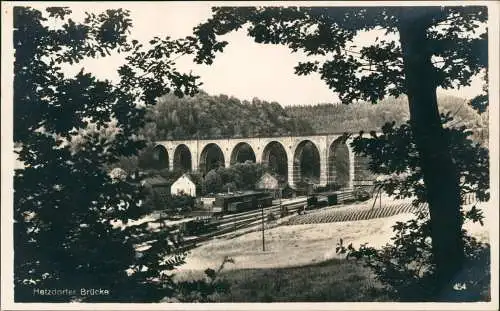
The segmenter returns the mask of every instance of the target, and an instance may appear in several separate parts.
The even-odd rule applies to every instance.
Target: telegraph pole
[[[283,189],[279,188],[279,197],[280,201],[279,199],[280,212],[283,216],[284,215],[283,211],[282,202],[282,190]]]
[[[265,230],[264,223],[264,208],[263,204],[259,204],[261,205],[261,209],[262,225],[262,249],[265,253],[265,241],[264,228]]]

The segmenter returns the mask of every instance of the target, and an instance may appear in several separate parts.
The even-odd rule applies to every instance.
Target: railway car
[[[241,192],[222,194],[217,195],[214,204],[214,209],[220,210],[220,213],[226,214],[229,213],[234,213],[257,209],[262,206],[263,207],[267,207],[272,205],[272,195],[266,192],[248,191],[244,192]]]

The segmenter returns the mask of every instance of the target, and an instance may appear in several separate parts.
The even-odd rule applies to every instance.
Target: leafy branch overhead
[[[308,60],[295,66],[296,74],[303,75],[317,72],[332,91],[337,93],[343,104],[361,100],[376,103],[386,96],[407,95],[410,121],[392,133],[394,124],[385,126],[384,130],[398,144],[377,163],[386,165],[375,169],[386,169],[400,175],[408,168],[409,177],[389,184],[400,187],[402,197],[412,192],[428,202],[430,218],[429,223],[432,242],[432,260],[436,267],[433,294],[449,290],[465,262],[465,245],[461,235],[462,217],[460,211],[461,189],[470,190],[466,184],[472,179],[479,178],[482,184],[489,177],[474,173],[464,176],[459,174],[463,167],[456,163],[456,149],[457,137],[453,135],[443,126],[436,93],[438,87],[446,89],[470,85],[472,78],[482,72],[487,74],[487,6],[471,6],[331,7],[252,7],[214,8],[212,18],[195,28],[194,36],[189,38],[198,51],[195,58],[198,63],[212,64],[216,52],[222,52],[227,43],[218,38],[232,31],[246,27],[247,33],[256,43],[285,45],[293,52],[303,52]],[[365,46],[358,48],[354,45],[357,35],[368,31],[377,33],[385,31],[385,35],[371,43],[364,42]],[[487,110],[487,102],[484,96],[471,101],[472,106],[479,111]],[[386,143],[375,137],[368,143],[381,147],[370,150],[377,156],[384,156],[376,152],[388,147]],[[488,154],[477,151],[482,166]],[[400,163],[401,155],[408,156],[408,163]],[[467,143],[463,137],[457,142]],[[414,247],[406,240],[405,246]]]
[[[380,181],[386,193],[399,199],[406,198],[415,198],[415,204],[428,202],[426,186],[423,181],[423,175],[421,167],[421,160],[419,156],[409,122],[398,126],[394,122],[383,125],[381,134],[372,133],[372,137],[356,136],[352,144],[353,152],[370,157],[369,167],[377,176],[383,176]],[[468,194],[474,194],[478,201],[488,201],[490,197],[489,186],[489,154],[488,149],[471,139],[472,132],[464,126],[456,128],[446,126],[454,121],[450,113],[440,115],[445,126],[445,134],[449,136],[451,152],[459,175],[461,196],[463,201]]]
[[[375,102],[389,95],[397,96],[407,92],[403,72],[403,54],[397,37],[400,26],[418,15],[428,29],[426,34],[430,49],[427,51],[435,60],[433,77],[426,77],[433,80],[436,86],[447,88],[459,85],[469,85],[472,77],[487,67],[487,34],[481,26],[487,19],[486,8],[478,6],[458,7],[435,7],[370,7],[366,8],[348,7],[223,7],[212,8],[214,13],[211,19],[195,28],[195,36],[188,38],[197,48],[195,61],[199,63],[212,64],[216,52],[223,52],[228,42],[218,38],[232,31],[245,28],[249,36],[254,38],[256,43],[285,45],[293,52],[302,52],[309,56],[320,56],[323,60],[301,62],[295,68],[297,74],[302,75],[318,72],[327,85],[334,91],[338,93],[343,103],[350,103],[356,100],[364,100]],[[373,44],[359,49],[350,44],[359,31],[385,30],[386,39],[378,40]]]
[[[162,297],[176,295],[176,285],[171,276],[165,272],[182,263],[185,256],[178,252],[181,238],[175,228],[165,228],[161,232],[153,231],[146,225],[131,225],[129,221],[141,218],[148,211],[144,208],[145,190],[136,174],[117,177],[106,171],[121,158],[136,155],[146,142],[138,134],[145,121],[146,106],[155,104],[156,98],[171,92],[178,96],[196,94],[199,84],[198,77],[178,71],[174,57],[190,52],[185,43],[167,38],[154,38],[149,48],[128,37],[132,23],[129,12],[124,10],[107,10],[100,14],[88,13],[81,24],[71,19],[71,9],[53,6],[44,12],[27,7],[16,6],[14,10],[14,29],[13,38],[15,50],[14,77],[14,141],[17,146],[18,159],[25,167],[16,170],[14,178],[15,301],[73,301],[77,300],[138,301],[159,301]],[[98,79],[83,69],[74,76],[65,75],[62,68],[77,64],[88,58],[105,57],[114,53],[126,53],[126,64],[119,69],[119,83]],[[110,290],[110,296],[33,296],[33,288],[101,288]],[[150,243],[143,249],[137,250],[145,238]],[[172,255],[171,260],[163,261],[166,255]]]

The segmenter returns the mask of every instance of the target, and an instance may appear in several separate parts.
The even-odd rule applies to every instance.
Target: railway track
[[[262,212],[261,208],[256,210],[246,211],[241,213],[227,214],[223,216],[213,223],[218,228],[216,230],[196,236],[190,236],[186,237],[182,247],[178,251],[182,252],[198,246],[199,243],[233,232],[237,230],[244,229],[254,226],[262,222]],[[306,198],[291,202],[283,203],[281,206],[287,207],[289,213],[294,213],[306,203]],[[161,218],[150,222],[151,227],[155,230],[160,230],[165,225],[169,225],[166,219]],[[280,204],[264,208],[264,218],[266,218],[269,214],[274,213],[275,215],[280,213]],[[137,245],[144,246],[150,243],[145,236],[144,239]]]
[[[240,213],[229,215],[225,215],[225,217],[217,222],[218,230],[213,231],[202,235],[200,235],[193,239],[190,239],[190,242],[199,243],[234,231],[251,227],[260,224],[262,221],[262,209]],[[305,205],[306,199],[297,202],[282,204],[288,208],[289,213],[293,213]],[[280,214],[280,205],[274,205],[270,207],[264,208],[264,219],[271,213]]]
[[[305,214],[291,216],[293,217],[282,224],[284,225],[294,225],[324,223],[352,221],[389,217],[398,214],[412,212],[417,208],[424,208],[424,203],[417,207],[414,206],[410,203],[401,203],[388,205],[381,208],[340,209],[333,208],[325,210],[323,209],[310,211]],[[186,236],[182,247],[178,249],[178,252],[184,252],[196,247],[202,243],[236,231],[253,227],[260,225],[262,221],[262,209],[238,213],[225,215],[215,222],[217,229],[207,233],[196,236]],[[287,207],[290,214],[293,214],[306,203],[306,199],[286,203],[281,205]],[[265,218],[271,213],[280,214],[280,205],[274,205],[263,209]]]

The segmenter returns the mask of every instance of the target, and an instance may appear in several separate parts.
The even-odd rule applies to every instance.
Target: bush
[[[174,195],[169,197],[170,202],[168,202],[168,209],[179,213],[189,211],[193,209],[195,204],[195,198],[191,196],[183,194],[179,195]]]
[[[267,217],[267,221],[270,222],[276,221],[277,219],[276,215],[272,212],[268,214]]]
[[[369,200],[371,198],[371,194],[368,191],[360,189],[358,189],[354,191],[354,196],[356,201],[361,201],[361,202]]]
[[[177,282],[178,292],[175,299],[168,300],[167,302],[215,302],[219,296],[230,293],[230,286],[229,282],[221,277],[221,272],[227,263],[234,263],[233,258],[225,257],[220,267],[216,270],[208,268],[204,271],[205,279],[189,281]]]

